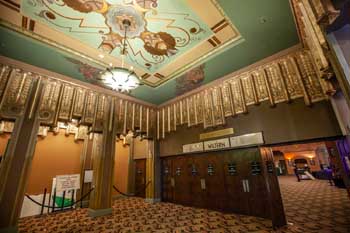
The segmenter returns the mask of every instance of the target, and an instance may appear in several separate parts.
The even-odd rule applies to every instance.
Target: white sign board
[[[253,145],[257,145],[264,144],[263,136],[261,132],[257,133],[247,134],[244,135],[232,137],[230,139],[231,146],[232,148],[246,146]]]
[[[196,143],[183,145],[183,153],[198,152],[200,152],[204,150],[203,147],[203,142],[198,142],[200,143]]]
[[[57,192],[80,189],[80,174],[73,174],[71,175],[62,175],[56,176],[56,190]]]
[[[230,143],[228,138],[222,138],[224,139],[219,139],[215,140],[207,141],[204,142],[204,148],[206,151],[222,149],[228,148],[230,147]]]
[[[84,183],[91,183],[93,178],[93,170],[85,170],[84,173]]]

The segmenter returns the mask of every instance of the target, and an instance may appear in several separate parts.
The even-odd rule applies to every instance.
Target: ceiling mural
[[[150,54],[144,47],[147,41],[157,42],[150,45],[163,48],[164,59],[170,59],[153,72],[146,68],[133,63],[135,71],[143,80],[145,84],[133,90],[130,95],[151,103],[160,104],[200,85],[204,85],[285,49],[300,43],[289,1],[273,0],[268,0],[263,4],[258,0],[245,1],[239,0],[155,0],[151,1],[111,0],[104,2],[100,0],[77,0],[73,1],[65,0],[0,0],[9,4],[0,4],[0,55],[10,58],[66,76],[76,80],[90,83],[100,70],[104,70],[111,63],[116,66],[121,65],[118,45],[108,41],[107,37],[111,32],[115,35],[122,35],[119,30],[108,26],[106,8],[112,9],[114,5],[123,5],[126,12],[138,11],[145,22],[144,27],[140,17],[135,16],[135,25],[140,25],[145,29],[141,33],[135,26],[134,31],[138,36],[139,49],[146,54]],[[158,18],[175,18],[166,12],[174,13],[193,12],[187,18],[178,16],[174,19],[188,21],[183,27],[192,38],[202,38],[201,42],[189,40],[192,45],[186,50],[178,46],[181,42],[178,38],[186,33],[175,33],[173,28],[167,30],[166,26],[176,26],[176,20],[168,21],[168,25]],[[64,21],[62,15],[69,15],[70,20]],[[198,25],[187,19],[195,19]],[[128,46],[129,56],[133,52]],[[103,54],[105,58],[100,58],[98,54]],[[57,12],[51,11],[45,4]],[[75,38],[71,35],[79,32]],[[107,53],[108,49],[112,49],[112,53]],[[175,50],[172,45],[175,39]],[[157,18],[150,21],[150,17]],[[85,38],[92,38],[91,42]],[[146,9],[143,13],[140,8]],[[144,41],[140,38],[143,34]]]
[[[100,83],[96,81],[95,77],[97,77],[103,70],[100,69],[83,62],[77,59],[71,57],[65,56],[64,58],[75,66],[78,72],[82,74],[86,80],[84,80],[94,84],[98,84]],[[105,87],[104,85],[103,87]]]
[[[202,86],[205,76],[205,63],[194,68],[177,78],[176,79],[176,94],[177,96],[181,95],[198,87]],[[77,59],[72,57],[64,56],[64,57],[68,62],[72,63],[79,73],[81,73],[86,81],[92,84],[98,85],[106,88],[106,86],[100,84],[94,77],[98,76],[103,70],[90,65]]]
[[[126,39],[127,53],[125,59],[127,63],[135,68],[137,72],[146,82],[152,86],[179,75],[179,69],[183,72],[191,68],[191,63],[198,63],[200,58],[214,49],[220,44],[230,39],[239,38],[239,33],[235,31],[234,27],[224,19],[214,1],[203,1],[203,4],[212,4],[208,11],[214,11],[221,16],[212,22],[208,19],[202,20],[197,14],[203,14],[202,10],[198,9],[185,0],[65,0],[22,0],[21,10],[22,14],[40,22],[77,40],[116,58],[120,59],[124,41],[125,33]],[[223,36],[215,35],[226,27],[231,28]],[[128,20],[131,24],[126,33],[123,20]],[[189,51],[198,55],[194,57]]]
[[[198,87],[202,85],[203,82],[205,77],[205,73],[204,68],[205,68],[205,64],[203,64],[199,66],[194,68],[183,75],[177,78],[176,79],[176,95],[178,96],[183,94]]]

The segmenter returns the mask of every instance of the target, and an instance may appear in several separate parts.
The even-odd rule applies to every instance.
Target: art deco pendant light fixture
[[[98,79],[102,84],[114,90],[121,92],[129,92],[134,89],[142,85],[140,79],[134,71],[132,67],[128,69],[124,67],[124,58],[127,54],[126,47],[127,32],[131,25],[130,20],[126,19],[122,21],[125,32],[123,42],[123,47],[121,52],[122,60],[122,67],[117,67],[107,68],[101,75]]]

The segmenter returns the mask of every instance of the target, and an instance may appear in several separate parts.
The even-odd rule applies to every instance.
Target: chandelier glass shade
[[[115,67],[111,68],[107,68],[105,72],[103,72],[99,80],[106,86],[107,86],[114,90],[122,92],[129,92],[134,89],[138,87],[140,85],[140,81],[138,77],[134,71],[125,68],[119,67]]]
[[[120,67],[107,68],[100,76],[98,79],[103,85],[120,92],[129,92],[134,89],[141,85],[142,85],[140,79],[134,71],[133,69],[124,68],[124,57],[126,54],[126,46],[127,32],[131,24],[130,20],[124,18],[123,22],[123,26],[125,30],[124,33],[123,46],[121,50],[122,66]]]

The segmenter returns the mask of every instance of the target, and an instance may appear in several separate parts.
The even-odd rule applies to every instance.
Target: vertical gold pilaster
[[[146,192],[146,201],[153,202],[155,197],[155,165],[154,146],[154,141],[150,140],[148,140],[147,143],[147,149],[146,168],[146,185],[147,183]]]
[[[108,97],[107,107],[104,115],[103,128],[102,134],[94,134],[93,155],[93,183],[94,189],[91,195],[88,214],[92,217],[94,217],[113,213],[112,212],[112,192],[115,156],[115,142],[116,138],[115,109],[113,106],[114,102],[112,98]],[[110,122],[112,120],[112,130],[108,130]]]
[[[14,129],[7,149],[5,158],[1,167],[0,174],[0,231],[12,231],[17,229],[17,225],[24,197],[24,194],[28,176],[34,152],[40,123],[38,116],[38,110],[43,90],[43,82],[42,84],[39,79],[32,83],[25,101],[23,115],[16,117]],[[14,90],[7,90],[8,93]]]
[[[288,91],[286,78],[283,72],[283,70],[280,64],[278,63],[277,62],[278,69],[278,73],[281,77],[283,89],[286,99],[287,102],[290,102],[291,100],[291,99],[290,95]]]
[[[303,79],[300,68],[297,62],[295,57],[294,56],[291,60],[293,66],[296,72],[297,78],[301,85],[304,98],[304,101],[307,106],[310,106],[311,104],[311,99],[309,93],[307,91],[304,80]]]
[[[275,106],[275,102],[273,96],[271,87],[270,83],[268,79],[268,74],[266,70],[267,69],[264,69],[263,76],[264,76],[265,84],[267,89],[268,95],[270,101],[270,105],[273,106]]]

